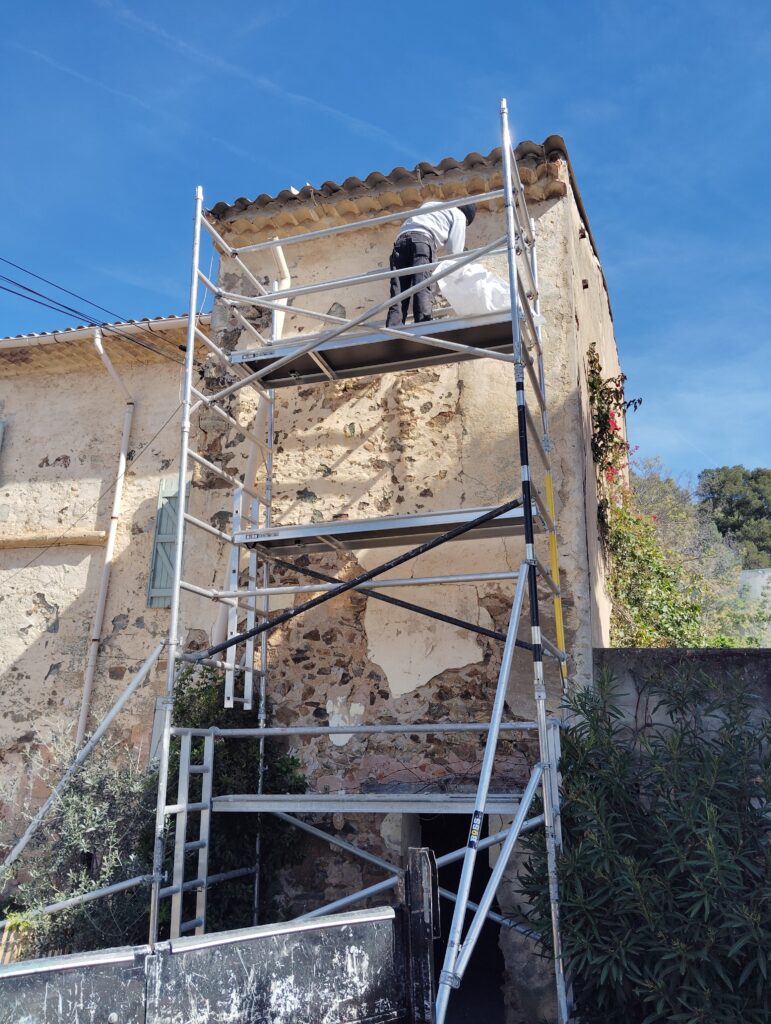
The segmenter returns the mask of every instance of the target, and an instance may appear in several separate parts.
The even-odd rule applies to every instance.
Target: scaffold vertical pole
[[[266,529],[270,528],[272,520],[273,472],[273,454],[275,391],[270,388],[260,400],[267,403],[266,425],[265,472],[263,524]],[[267,674],[269,649],[267,632],[260,635],[260,656],[258,714],[259,728],[265,728],[267,721]],[[255,845],[255,872],[253,892],[252,923],[256,926],[260,921],[260,907],[261,893],[260,878],[262,851],[261,828],[263,817],[258,815]],[[257,792],[260,796],[264,791],[266,767],[266,745],[264,736],[259,737],[259,747],[257,783]],[[272,314],[271,342],[277,340],[281,321],[275,309]],[[267,591],[270,585],[270,566],[267,560],[262,561],[262,586]],[[263,616],[267,618],[270,611],[270,596],[266,593],[262,601]],[[273,291],[277,291],[277,282],[273,282]]]
[[[191,395],[195,350],[201,222],[203,205],[203,188],[197,185],[195,192],[195,203],[191,274],[181,410],[181,431],[179,455],[178,492],[174,563],[169,626],[168,657],[164,714],[159,771],[153,858],[153,882],[151,894],[149,944],[154,947],[158,939],[160,893],[164,854],[165,828],[170,739],[177,656],[179,644],[180,585],[182,576],[190,423]]]
[[[552,936],[559,1023],[564,1024],[568,1018],[565,980],[561,944],[557,863],[552,780],[556,767],[549,758],[554,755],[554,745],[549,742],[543,662],[543,652],[538,604],[536,555],[534,538],[525,401],[523,346],[520,325],[520,311],[516,257],[516,241],[512,163],[514,158],[509,127],[506,99],[501,101],[501,127],[505,217],[515,365],[515,378],[526,553],[533,653],[534,688],[541,764],[545,767],[541,781],[552,926]]]

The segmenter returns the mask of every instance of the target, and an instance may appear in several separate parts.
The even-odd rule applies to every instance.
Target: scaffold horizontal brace
[[[346,793],[328,794],[233,794],[215,797],[212,802],[212,811],[222,813],[261,813],[282,812],[286,813],[403,814],[438,813],[471,815],[474,811],[474,793],[408,792],[357,794]],[[518,810],[520,794],[489,794],[485,810],[487,814],[512,815]]]
[[[397,556],[347,581],[341,583],[332,589],[284,612],[244,632],[231,637],[202,651],[181,655],[179,660],[198,663],[253,637],[266,632],[357,587],[361,584],[382,575],[432,550],[521,507],[522,499],[516,498],[486,511],[470,520],[466,520]],[[521,572],[525,567],[526,563],[522,563]]]
[[[207,728],[196,728],[181,726],[172,726],[169,733],[174,736],[190,735],[196,737],[212,735],[226,739],[236,739],[266,737],[314,736],[335,735],[372,735],[464,733],[485,732],[491,727],[489,722],[437,722],[433,723],[386,723],[366,725],[324,726],[320,725],[276,726],[233,728],[222,728],[215,726]],[[538,731],[538,723],[534,721],[519,721],[515,722],[502,722],[499,727],[501,731],[517,732]],[[560,720],[548,718],[547,724],[558,726]]]

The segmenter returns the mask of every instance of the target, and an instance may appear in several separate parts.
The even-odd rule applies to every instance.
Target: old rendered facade
[[[25,769],[24,753],[73,727],[80,711],[84,670],[104,559],[104,549],[125,399],[98,357],[90,330],[0,341],[0,415],[5,427],[0,459],[0,563],[5,627],[0,638],[0,772],[7,808],[44,795]],[[287,523],[494,505],[517,493],[516,427],[510,366],[488,359],[280,391],[275,408],[274,522]],[[608,377],[619,372],[612,317],[601,266],[562,139],[553,136],[542,146],[524,144],[516,151],[537,231],[549,403],[570,675],[577,686],[592,680],[592,648],[608,646],[609,610],[596,526],[597,501],[585,363],[587,348],[594,342]],[[276,723],[462,720],[484,714],[501,654],[494,642],[440,622],[417,621],[398,609],[350,593],[271,633],[268,691]],[[185,318],[167,318],[104,332],[104,347],[137,406],[91,704],[93,725],[168,627],[160,577],[153,581],[161,541],[155,524],[178,459],[177,420]],[[242,245],[500,187],[500,158],[494,153],[344,182],[216,206],[209,215],[228,244]],[[472,777],[479,758],[478,742],[462,738],[439,746],[408,736],[389,741],[339,736],[298,746],[304,772],[319,791],[443,784]],[[386,268],[396,226],[386,224],[346,236],[342,245],[333,236],[284,250],[293,285]],[[431,607],[492,628],[505,628],[501,583],[432,587]],[[515,537],[437,551],[416,564],[416,572],[453,571],[516,568],[521,558]],[[231,476],[253,466],[243,436],[212,413],[196,412],[193,423],[196,447]],[[162,663],[115,724],[119,735],[149,753],[156,700],[162,690]],[[421,837],[421,824],[393,817],[356,823],[360,840],[393,857]],[[187,593],[182,604],[182,639],[200,647],[221,634],[221,617],[211,604]],[[222,529],[231,515],[220,486],[196,468],[189,483],[192,514]],[[311,294],[303,304],[322,313],[341,305],[349,317],[386,296],[386,284]],[[226,568],[222,544],[212,535],[186,553],[186,560],[210,586],[222,585]],[[323,884],[327,895],[368,884],[368,867],[331,858]],[[228,351],[254,344],[220,303],[214,303],[210,327],[213,338]],[[320,900],[318,871],[294,870],[285,879],[289,903],[304,910]],[[532,717],[532,674],[525,663],[510,685],[509,710],[515,717]],[[320,561],[327,573],[346,574],[372,567],[389,554],[381,549]],[[526,746],[508,750],[499,768],[501,782],[520,782],[531,758]],[[495,238],[492,212],[482,207],[469,231],[469,247]],[[248,291],[249,283],[224,259],[219,284],[225,290]],[[259,253],[247,258],[250,272],[269,286],[276,269]],[[259,421],[256,399],[243,392],[234,397],[242,419]],[[308,319],[289,308],[283,337],[310,331]],[[521,952],[520,935],[500,939],[511,972]],[[556,709],[560,694],[556,672],[550,682],[550,702]],[[202,355],[201,374],[222,372]],[[153,336],[152,350],[129,339]],[[501,257],[489,257],[488,268],[501,271]],[[503,892],[500,906],[513,909],[513,899]]]

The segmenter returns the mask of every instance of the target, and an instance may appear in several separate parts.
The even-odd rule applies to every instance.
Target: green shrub
[[[689,580],[675,555],[665,550],[658,539],[653,522],[636,512],[627,499],[609,505],[606,537],[609,560],[608,589],[613,602],[611,624],[611,645],[622,647],[656,647],[660,646],[697,647],[707,645],[701,627],[700,607],[689,593]]]
[[[214,874],[243,868],[254,863],[257,838],[260,833],[260,899],[262,919],[273,916],[278,872],[281,867],[296,862],[303,847],[298,831],[271,815],[246,814],[216,814],[212,819],[209,873]],[[173,720],[176,725],[195,728],[204,724],[224,728],[249,728],[258,725],[258,710],[245,711],[242,707],[224,709],[224,680],[220,673],[205,667],[181,674],[176,684]],[[213,795],[257,792],[259,765],[259,739],[219,739],[215,739]],[[254,876],[248,876],[212,888],[207,905],[207,932],[252,924]],[[276,741],[266,743],[264,792],[301,793],[306,789],[305,777],[300,774],[298,760],[284,752]],[[175,803],[179,761],[179,740],[171,749],[168,796]],[[201,762],[203,740],[193,740],[192,761]],[[197,799],[196,788],[200,788],[200,777],[191,776],[190,801]],[[195,895],[189,896],[191,916]],[[192,863],[186,877],[193,877]]]
[[[569,702],[572,723],[564,731],[562,829],[567,842],[559,863],[562,935],[566,964],[574,989],[579,1020],[592,1024],[656,1024],[664,1021],[685,1024],[765,1024],[771,1010],[767,972],[771,943],[768,903],[768,835],[769,726],[751,722],[749,698],[741,692],[728,694],[698,678],[681,677],[658,687],[655,717],[663,722],[634,732],[624,726],[612,700],[612,682],[606,676],[595,690],[580,691]],[[519,883],[533,901],[531,916],[549,943],[550,925],[544,844],[531,837]]]
[[[149,890],[144,885],[52,915],[31,915],[29,911],[139,875],[151,874],[158,768],[140,766],[131,749],[104,739],[75,775],[28,848],[23,865],[17,865],[22,881],[0,916],[17,915],[25,958],[146,942],[149,928]],[[269,815],[218,814],[212,817],[209,875],[254,865],[258,829],[260,833],[260,905],[263,919],[271,915],[278,869],[299,859],[304,846],[296,831]],[[258,712],[223,708],[224,682],[220,674],[206,669],[183,672],[175,689],[174,723],[181,726],[234,728],[257,726]],[[259,762],[259,739],[226,740],[216,739],[213,794],[256,792]],[[251,925],[254,875],[216,885],[210,890],[207,906],[207,932]],[[306,783],[299,771],[299,762],[273,742],[266,743],[265,792],[304,792]],[[72,748],[61,742],[46,765],[38,762],[32,769],[53,787],[65,770]],[[168,802],[176,803],[179,763],[179,740],[171,742]],[[170,878],[174,822],[171,818],[166,846],[165,870]],[[161,934],[168,927],[170,900],[161,902]],[[201,776],[191,775],[190,802],[200,793]],[[191,853],[185,878],[194,879],[196,852]],[[193,761],[201,762],[200,740],[193,740]],[[191,894],[185,916],[191,916],[196,894]]]
[[[25,959],[142,942],[147,940],[149,896],[147,887],[140,886],[55,914],[29,915],[30,911],[119,882],[152,872],[152,844],[157,783],[157,775],[141,768],[128,750],[119,743],[103,740],[75,775],[28,846],[23,862],[15,864],[22,881],[0,916],[18,915],[15,924],[21,928],[22,953]],[[31,769],[52,787],[62,775],[71,754],[71,743],[56,742],[46,763],[36,759]]]

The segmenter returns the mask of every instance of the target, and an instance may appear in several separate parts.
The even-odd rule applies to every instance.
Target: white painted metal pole
[[[89,648],[84,677],[81,705],[74,745],[77,750],[81,746],[86,732],[91,698],[107,598],[118,525],[120,516],[129,444],[135,406],[134,400],[108,356],[103,346],[101,329],[96,327],[94,337],[94,345],[108,372],[126,398],[126,404],[110,520],[107,537],[99,592],[90,637]]]
[[[291,277],[282,247],[278,245],[271,250],[279,275],[279,280],[273,284],[273,293],[289,289],[291,284]],[[273,316],[272,340],[274,343],[282,338],[283,333],[285,313],[281,310],[275,310]],[[288,303],[285,299],[280,304],[283,308]],[[274,241],[279,242],[278,237]]]
[[[185,526],[186,485],[189,447],[191,393],[194,361],[200,236],[203,201],[203,188],[197,185],[195,195],[194,229],[185,362],[183,384],[178,487],[178,506],[173,583],[170,614],[164,724],[159,769],[158,796],[156,812],[153,873],[155,879],[152,890],[150,914],[149,941],[154,948],[158,935],[160,888],[160,877],[162,872],[168,773],[171,717],[179,640],[179,612]]]

